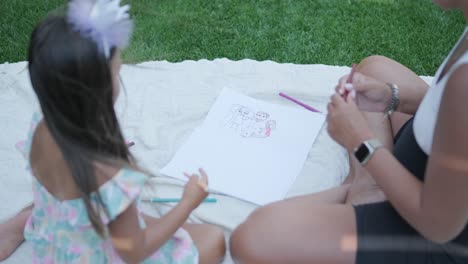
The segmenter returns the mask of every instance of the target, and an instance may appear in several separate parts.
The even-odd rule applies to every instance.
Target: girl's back
[[[67,165],[57,145],[54,141],[45,123],[41,121],[35,130],[32,138],[29,157],[31,166],[33,170],[33,175],[36,179],[50,193],[60,201],[76,199],[80,197],[79,191],[76,187]]]

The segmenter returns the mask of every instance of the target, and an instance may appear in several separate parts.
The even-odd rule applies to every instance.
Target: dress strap
[[[15,144],[16,149],[19,151],[26,160],[29,160],[29,155],[33,138],[34,132],[42,118],[42,114],[38,112],[34,112],[31,119],[30,123],[30,127],[27,136],[26,140],[24,140],[20,141]]]

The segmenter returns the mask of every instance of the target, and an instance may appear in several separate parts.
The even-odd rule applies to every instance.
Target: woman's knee
[[[255,235],[254,232],[255,228],[252,228],[252,223],[247,221],[237,227],[232,234],[229,242],[230,252],[232,259],[237,263],[255,263],[255,259],[258,257],[255,251],[255,244],[254,240]]]
[[[376,71],[380,71],[383,68],[388,67],[390,63],[391,64],[395,62],[391,59],[387,57],[379,55],[373,55],[363,59],[358,65],[357,70],[361,73],[368,75],[373,75]]]
[[[263,252],[262,247],[265,246],[265,240],[268,240],[263,231],[267,228],[270,208],[267,206],[256,210],[249,216],[247,220],[236,228],[232,234],[229,242],[231,257],[238,263],[266,263],[269,261],[263,258],[267,256],[267,252]]]
[[[370,77],[386,82],[395,83],[404,86],[413,87],[417,89],[421,89],[426,90],[429,86],[418,75],[408,68],[402,64],[396,61],[386,57],[382,56],[374,55],[376,56],[370,56],[362,60],[359,64],[357,70],[359,72]]]

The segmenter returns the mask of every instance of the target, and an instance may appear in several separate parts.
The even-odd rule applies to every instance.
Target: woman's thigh
[[[306,195],[268,205],[255,211],[249,218],[234,231],[230,243],[231,254],[234,260],[239,263],[311,263],[332,264],[336,263],[345,264],[354,264],[357,248],[356,221],[353,207],[342,204],[319,203],[312,195]]]

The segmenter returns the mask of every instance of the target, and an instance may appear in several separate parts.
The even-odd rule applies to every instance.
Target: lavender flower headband
[[[91,38],[97,44],[99,49],[103,52],[107,59],[109,58],[111,48],[116,47],[121,49],[127,46],[133,30],[133,23],[128,14],[129,5],[120,6],[120,0],[71,0],[68,7],[67,20],[82,36]]]

